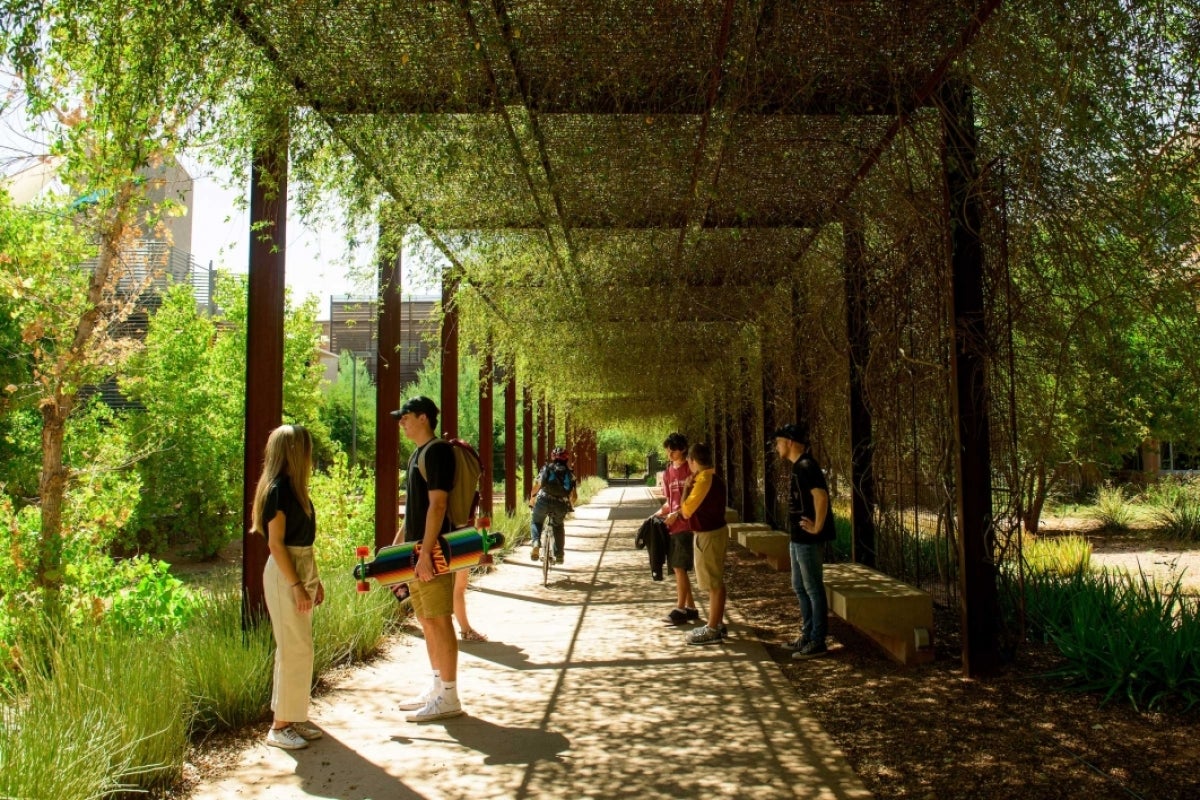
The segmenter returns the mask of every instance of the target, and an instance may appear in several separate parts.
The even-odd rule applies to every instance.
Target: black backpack
[[[568,499],[574,484],[573,475],[567,465],[559,460],[548,463],[543,472],[541,489],[550,497],[558,499]]]

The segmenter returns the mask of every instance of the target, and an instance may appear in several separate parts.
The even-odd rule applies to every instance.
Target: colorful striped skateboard
[[[434,570],[437,575],[469,568],[491,561],[490,551],[501,547],[505,541],[503,535],[489,532],[490,519],[484,518],[478,521],[477,528],[460,530],[438,537],[433,555]],[[369,591],[368,579],[374,579],[383,587],[415,580],[415,569],[421,546],[420,542],[407,542],[402,544],[381,548],[372,561],[367,561],[371,550],[364,545],[355,549],[359,561],[353,571],[359,593]]]

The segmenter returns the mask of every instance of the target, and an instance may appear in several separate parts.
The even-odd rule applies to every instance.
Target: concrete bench
[[[739,536],[739,543],[755,554],[763,556],[775,571],[790,571],[789,535],[784,532],[772,530],[764,527],[763,529],[742,531]]]
[[[730,539],[736,541],[743,547],[747,547],[744,537],[746,533],[753,532],[767,531],[771,530],[769,526],[764,523],[750,523],[734,522],[728,524],[729,533]]]
[[[889,576],[859,564],[833,563],[824,565],[824,578],[829,610],[878,643],[893,658],[906,666],[933,661],[933,616],[931,595]]]

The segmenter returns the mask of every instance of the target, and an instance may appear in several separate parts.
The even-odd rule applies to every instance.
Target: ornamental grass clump
[[[1048,676],[1061,679],[1073,689],[1101,694],[1103,703],[1122,699],[1141,711],[1172,707],[1186,711],[1200,703],[1200,600],[1183,593],[1180,579],[1161,587],[1143,573],[1136,577],[1120,573],[1089,574],[1083,571],[1064,577],[1048,573],[1031,575],[1026,584],[1028,616],[1032,629],[1039,631],[1060,650],[1065,662]]]
[[[243,632],[241,624],[242,602],[240,589],[232,587],[212,593],[199,605],[188,628],[175,642],[174,658],[184,682],[183,692],[191,706],[190,722],[193,736],[224,729],[235,729],[265,718],[269,708],[273,663],[274,645],[270,625],[261,624]]]
[[[1064,577],[1089,570],[1092,551],[1092,547],[1086,538],[1078,535],[1069,535],[1063,537],[1045,538],[1041,537],[1029,539],[1021,548],[1029,573],[1048,573]]]
[[[1120,531],[1127,530],[1134,518],[1135,512],[1123,487],[1110,483],[1104,483],[1097,491],[1094,506],[1090,513],[1092,517],[1101,523],[1103,527],[1113,530]]]
[[[1,751],[22,769],[46,759],[44,772],[31,793],[0,790],[0,796],[89,796],[88,792],[47,793],[44,780],[59,769],[60,760],[48,744],[64,748],[61,763],[78,773],[70,779],[101,794],[116,785],[140,789],[168,786],[178,781],[188,743],[187,706],[182,677],[173,662],[169,640],[86,625],[39,638],[55,645],[47,658],[31,661],[23,674],[24,691],[5,700],[13,715],[5,734],[15,737]],[[103,744],[98,750],[93,749],[92,738]],[[88,722],[81,730],[80,720]]]
[[[1200,483],[1193,482],[1184,484],[1169,481],[1165,486],[1151,495],[1154,506],[1153,517],[1155,525],[1164,537],[1175,540],[1191,542],[1200,541]]]

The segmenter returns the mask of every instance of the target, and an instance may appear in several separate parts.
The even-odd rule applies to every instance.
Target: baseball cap
[[[423,396],[419,396],[408,399],[404,402],[400,409],[392,411],[391,414],[397,419],[407,413],[413,413],[417,415],[425,414],[428,417],[435,417],[438,413],[438,407],[430,398]]]
[[[771,435],[771,439],[784,438],[807,446],[809,443],[809,438],[807,430],[796,424],[792,423],[788,423],[775,430]]]

